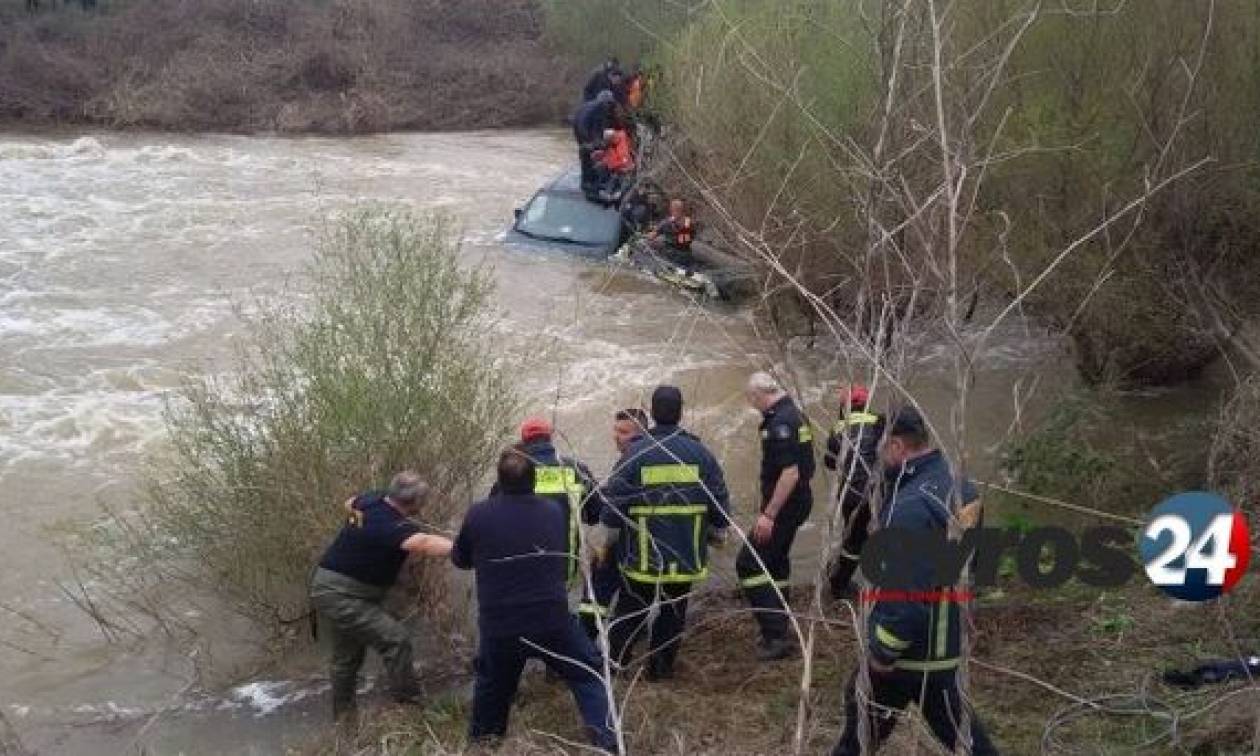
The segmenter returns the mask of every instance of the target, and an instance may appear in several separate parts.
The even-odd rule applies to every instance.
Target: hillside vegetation
[[[888,3],[869,0],[728,0],[696,5],[596,1],[580,4],[551,3],[547,30],[558,48],[593,54],[578,16],[621,18],[598,37],[609,49],[650,58],[660,72],[654,103],[665,112],[681,189],[711,205],[755,246],[763,244],[837,315],[853,318],[863,298],[904,314],[916,286],[915,311],[929,315],[945,299],[1014,300],[1065,336],[1087,382],[1166,386],[1193,377],[1239,337],[1240,325],[1255,314],[1254,288],[1260,281],[1260,130],[1260,6],[1247,0],[1121,2],[1052,4],[1011,0],[941,4],[934,22],[928,3]],[[943,144],[955,172],[958,203],[951,203],[941,180]],[[1061,251],[1102,224],[1108,226],[1056,262]],[[1021,291],[1053,263],[1053,276],[1027,292]]]
[[[86,13],[76,5],[42,2],[40,12],[29,13],[21,0],[0,0],[0,122],[27,127],[86,122],[109,127],[196,131],[360,133],[387,130],[454,130],[558,123],[573,99],[565,66],[546,51],[538,6],[530,0],[373,0],[219,0],[200,2],[161,0],[111,0]]]

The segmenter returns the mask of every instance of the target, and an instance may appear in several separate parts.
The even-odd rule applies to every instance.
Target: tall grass
[[[509,361],[493,342],[492,284],[486,271],[461,267],[456,231],[446,219],[378,208],[353,210],[328,228],[300,292],[250,318],[249,336],[232,373],[193,379],[172,403],[165,420],[170,443],[148,472],[140,514],[97,529],[98,560],[88,565],[115,599],[156,607],[155,592],[173,580],[212,590],[243,614],[262,620],[287,621],[304,615],[307,574],[342,519],[341,501],[359,490],[381,485],[399,468],[419,469],[437,493],[420,517],[440,528],[447,526],[484,472],[516,406]]]

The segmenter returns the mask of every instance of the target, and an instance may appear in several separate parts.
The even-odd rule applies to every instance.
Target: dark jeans
[[[836,557],[829,572],[829,584],[832,597],[838,599],[844,597],[860,562],[862,550],[867,540],[871,514],[867,497],[860,490],[847,490],[840,502],[844,522],[840,553]]]
[[[776,520],[770,540],[764,544],[745,545],[737,556],[735,568],[740,584],[746,598],[753,609],[764,641],[785,640],[788,630],[788,608],[779,598],[788,599],[791,567],[790,551],[798,530],[809,515],[809,504],[785,507]],[[760,556],[760,564],[754,555]]]
[[[636,642],[646,634],[648,638],[648,671],[653,678],[672,674],[676,657],[681,645],[681,635],[685,626],[688,596],[692,588],[690,583],[656,585],[626,579],[617,597],[610,633],[610,653],[614,661],[623,666],[630,662]],[[656,605],[657,615],[649,624],[651,609]]]
[[[954,671],[929,673],[896,671],[887,675],[871,673],[872,697],[877,704],[892,709],[892,713],[881,712],[874,707],[867,709],[870,725],[870,752],[875,752],[895,727],[898,714],[912,702],[918,703],[923,716],[936,738],[952,753],[958,736],[957,725],[962,708]],[[840,740],[832,751],[832,756],[860,756],[856,687],[857,671],[849,679],[845,693],[845,725]],[[998,754],[981,723],[972,711],[970,723],[972,746],[967,752],[981,756]]]
[[[537,657],[554,673],[567,683],[574,697],[591,741],[597,747],[616,752],[616,739],[611,726],[610,705],[604,684],[598,674],[601,666],[594,647],[574,621],[561,631],[516,637],[481,638],[476,661],[476,678],[469,734],[472,739],[506,735],[510,710],[526,661]]]
[[[579,145],[578,150],[579,162],[581,170],[581,189],[586,193],[592,192],[598,187],[598,178],[591,150]]]
[[[582,626],[588,637],[594,641],[598,638],[598,618],[609,619],[612,602],[621,585],[620,570],[611,558],[602,565],[591,567],[591,586],[593,594],[584,586],[578,613]]]
[[[381,607],[387,589],[365,584],[336,572],[319,568],[313,576],[310,595],[311,602],[322,620],[318,626],[330,632],[332,640],[331,678],[334,716],[339,717],[355,710],[357,681],[368,647],[375,649],[383,659],[390,691],[397,698],[417,695],[419,688],[412,665],[413,653],[409,635],[404,626]]]

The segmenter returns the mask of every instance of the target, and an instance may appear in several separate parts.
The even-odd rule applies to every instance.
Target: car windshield
[[[615,209],[600,207],[577,197],[540,193],[530,202],[517,224],[517,230],[537,238],[559,240],[588,245],[607,245],[614,244],[619,233],[620,218]]]

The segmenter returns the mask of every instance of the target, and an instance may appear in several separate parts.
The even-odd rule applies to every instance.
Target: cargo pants
[[[313,576],[310,593],[311,604],[320,616],[320,627],[329,630],[332,640],[331,677],[334,717],[338,718],[355,711],[358,676],[369,646],[378,652],[384,663],[390,693],[397,699],[413,698],[420,692],[413,668],[413,652],[409,634],[401,623],[381,606],[388,589],[366,584],[336,572],[319,568]]]

